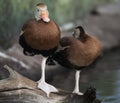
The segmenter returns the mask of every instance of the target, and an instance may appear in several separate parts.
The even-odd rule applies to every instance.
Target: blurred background
[[[120,21],[120,0],[0,0],[0,78],[3,79],[9,74],[4,70],[3,65],[7,64],[8,65],[23,75],[31,79],[36,81],[40,78],[41,70],[40,71],[41,56],[28,57],[23,55],[22,50],[18,43],[19,34],[24,23],[28,20],[34,17],[34,12],[36,4],[40,2],[47,4],[50,16],[60,27],[62,32],[62,36],[71,35],[72,29],[78,25],[82,25],[85,29],[88,34],[98,37],[101,42],[103,46],[103,53],[101,58],[94,67],[90,68],[86,70],[83,70],[82,75],[80,82],[80,89],[83,93],[86,89],[86,88],[92,85],[97,89],[97,96],[105,103],[120,103],[120,75],[119,77],[120,69],[120,25],[119,27]],[[74,75],[75,71],[71,71],[58,65],[54,66],[47,66],[46,69],[47,82],[48,82],[56,86],[56,87],[71,91],[72,91],[74,84]]]
[[[113,0],[100,0],[102,1],[96,0],[75,0],[77,1],[69,0],[51,0],[53,1],[45,0],[9,0],[3,1],[5,0],[0,0],[0,35],[1,39],[0,40],[0,44],[2,44],[1,48],[9,48],[13,43],[15,38],[16,39],[18,37],[21,27],[25,21],[34,17],[34,10],[37,3],[42,2],[43,2],[48,5],[48,8],[50,13],[50,17],[54,19],[59,25],[62,25],[68,22],[72,22],[70,21],[76,22],[76,20],[80,20],[84,19],[85,16],[88,15],[89,12],[98,5],[102,5],[106,3],[108,3]],[[8,43],[5,43],[6,42]]]

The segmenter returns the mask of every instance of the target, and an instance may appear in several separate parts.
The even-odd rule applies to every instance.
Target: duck
[[[19,43],[20,45],[23,49],[23,54],[27,56],[42,55],[43,58],[41,64],[41,77],[39,81],[37,81],[38,86],[37,87],[44,91],[49,98],[50,93],[53,92],[58,92],[57,88],[49,84],[45,81],[45,71],[46,61],[48,57],[54,53],[57,49],[59,43],[60,37],[61,32],[60,31],[59,27],[55,22],[55,21],[49,18],[49,12],[46,5],[44,3],[40,3],[36,5],[35,12],[35,18],[29,20],[23,25],[19,38]]]
[[[86,33],[83,27],[82,26],[78,26],[76,27],[75,27],[74,31],[72,35],[73,36],[66,36],[61,38],[59,43],[59,47],[57,51],[49,58],[53,59],[56,62],[62,66],[66,68],[75,70],[76,71],[75,74],[75,86],[72,92],[74,94],[83,95],[83,93],[79,91],[79,84],[80,74],[83,69],[88,67],[93,64],[94,64],[95,61],[100,57],[102,49],[102,46],[100,42],[96,37]]]

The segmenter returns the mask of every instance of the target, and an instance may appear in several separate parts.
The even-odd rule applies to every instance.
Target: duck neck
[[[85,42],[88,36],[85,32],[82,26],[78,26],[80,27],[76,27],[78,28],[80,32],[78,38],[80,41]]]
[[[82,33],[82,31],[77,39],[83,42],[85,42],[87,40],[88,36],[86,33]]]

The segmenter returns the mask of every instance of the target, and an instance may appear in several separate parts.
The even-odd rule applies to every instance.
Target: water
[[[84,70],[81,72],[80,85],[80,91],[85,92],[86,89],[90,86],[94,86],[96,88],[97,94],[97,98],[103,101],[101,102],[104,103],[120,103],[120,49],[116,49],[118,50],[113,50],[109,52],[105,52],[103,55],[103,56],[99,62],[97,63],[95,67],[90,69]],[[57,87],[61,88],[65,90],[69,90],[72,91],[74,87],[74,75],[75,71],[67,71],[65,72],[59,73],[54,79],[53,85],[55,85]]]
[[[112,50],[114,51],[104,53],[103,57],[93,70],[92,69],[88,71],[86,71],[86,73],[88,77],[87,84],[89,84],[94,85],[97,90],[97,97],[102,100],[102,103],[120,103],[120,50]]]
[[[103,99],[103,103],[119,103],[120,101],[120,74],[119,76],[120,72],[120,50],[116,50],[108,53],[105,53],[104,56],[101,61],[98,65],[99,66],[97,66],[99,70],[100,70],[100,66],[102,69],[102,71],[98,71],[97,71],[96,75],[98,75],[98,78],[95,79],[94,82],[96,86],[98,92],[98,96]]]
[[[96,74],[92,73],[94,74],[91,73],[92,75],[90,79],[90,83],[92,80],[92,85],[94,85],[97,90],[97,97],[101,99],[103,102],[104,103],[119,103],[120,101],[120,75],[119,77],[120,70],[118,69],[114,70],[107,71],[103,71],[99,72],[101,71],[94,73]],[[111,68],[115,68],[113,67],[115,66],[111,67]]]

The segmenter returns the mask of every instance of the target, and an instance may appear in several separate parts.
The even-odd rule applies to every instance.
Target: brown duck
[[[101,52],[101,44],[97,38],[93,36],[89,35],[86,33],[85,32],[82,26],[79,26],[75,28],[74,32],[73,37],[63,37],[60,41],[60,47],[54,55],[52,55],[51,59],[53,59],[59,63],[61,65],[69,69],[76,69],[75,82],[76,80],[75,85],[75,87],[73,91],[73,93],[75,93],[81,95],[84,93],[79,92],[79,82],[80,70],[90,65],[100,56]]]
[[[60,30],[58,26],[53,20],[49,18],[49,13],[45,4],[41,3],[37,4],[35,12],[35,19],[32,19],[26,22],[23,26],[19,40],[19,44],[21,45],[23,49],[23,53],[26,55],[31,56],[38,54],[44,55],[43,56],[43,58],[41,66],[42,71],[42,75],[40,80],[38,82],[38,88],[42,89],[49,97],[50,92],[56,92],[58,91],[54,86],[50,85],[45,82],[45,66],[47,58],[55,52],[59,43],[60,37]]]

